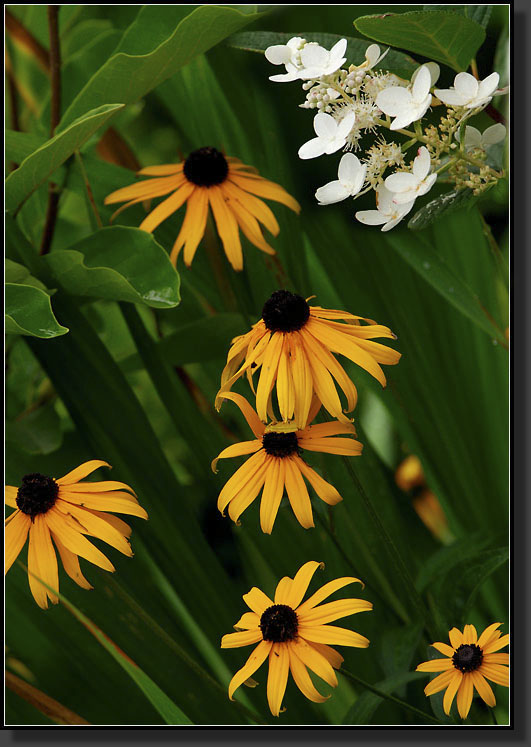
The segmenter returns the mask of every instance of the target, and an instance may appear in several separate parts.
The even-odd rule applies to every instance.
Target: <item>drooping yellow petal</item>
[[[243,488],[246,485],[252,480],[259,470],[263,467],[265,459],[265,451],[259,451],[251,456],[229,479],[219,494],[217,505],[219,511],[223,514],[226,508],[229,504]]]
[[[234,270],[239,271],[243,270],[243,257],[241,244],[239,235],[238,224],[234,215],[224,199],[223,193],[220,187],[209,187],[208,194],[218,233],[221,239],[227,257]]]
[[[347,599],[331,602],[311,609],[306,612],[297,611],[301,625],[319,625],[329,623],[346,616],[372,610],[373,606],[371,602],[361,599]],[[435,672],[440,670],[431,670]]]
[[[242,232],[251,243],[266,254],[272,255],[276,254],[275,250],[270,246],[264,238],[259,225],[256,219],[239,203],[231,199],[228,204]]]
[[[290,669],[295,683],[304,696],[313,702],[320,703],[324,702],[331,696],[324,696],[319,693],[313,684],[306,668],[306,667],[296,654],[293,646],[289,646],[288,649],[290,664]]]
[[[262,591],[256,587],[252,587],[250,591],[243,596],[243,599],[249,608],[256,614],[261,616],[265,610],[274,604],[272,600]]]
[[[255,411],[246,399],[242,395],[231,392],[223,392],[218,395],[220,399],[227,399],[233,401],[239,408],[256,438],[262,438],[265,428],[265,427]]]
[[[76,554],[67,549],[56,534],[52,533],[52,537],[59,553],[65,571],[69,577],[73,580],[81,587],[89,590],[94,587],[86,580],[81,571],[78,558]]]
[[[297,608],[297,613],[303,615],[318,605],[332,594],[342,588],[353,583],[359,583],[364,586],[362,581],[354,577],[341,577],[343,578],[336,579],[324,585]]]
[[[11,519],[5,528],[5,572],[6,574],[20,553],[26,541],[31,524],[30,517],[18,510],[11,515]]]
[[[228,688],[229,697],[232,701],[235,690],[255,673],[260,666],[261,666],[268,656],[272,647],[272,643],[267,641],[262,640],[251,654],[244,665],[233,677]]]
[[[291,507],[298,521],[302,527],[306,529],[314,527],[314,523],[310,498],[307,490],[306,485],[298,468],[298,462],[290,456],[284,460],[285,472],[285,481],[286,489]]]
[[[274,333],[266,349],[258,383],[256,397],[256,410],[259,417],[263,422],[267,422],[267,404],[277,373],[280,356],[282,352],[284,335],[281,333]]]
[[[188,208],[185,218],[187,221],[186,230],[183,222],[184,237],[185,241],[183,254],[183,258],[186,266],[190,267],[196,252],[198,246],[205,232],[208,213],[208,198],[209,192],[207,188],[197,187],[188,201]]]
[[[57,559],[52,543],[49,529],[47,524],[49,512],[45,515],[41,514],[36,516],[30,530],[28,557],[28,576],[30,588],[34,599],[41,608],[46,609],[48,605],[47,601],[48,597],[53,604],[58,603],[58,596],[43,585],[42,581],[54,590],[58,592],[59,585]]]
[[[253,439],[255,440],[241,442],[231,445],[222,450],[218,456],[212,461],[211,466],[213,472],[217,474],[217,463],[220,459],[241,456],[254,453],[262,448],[262,444],[261,440]]]
[[[112,468],[110,464],[102,460],[91,460],[82,464],[65,475],[63,477],[56,479],[57,485],[71,485],[82,480],[100,467],[106,467],[110,469]]]
[[[369,640],[365,637],[355,632],[335,626],[327,625],[318,625],[312,626],[300,625],[298,631],[300,636],[309,641],[338,645],[365,648],[370,644]]]
[[[242,204],[246,210],[265,226],[273,236],[277,236],[280,230],[277,220],[268,205],[261,200],[233,184],[229,179],[223,186],[224,191],[233,199]]]
[[[81,506],[106,512],[112,511],[147,519],[148,517],[147,513],[132,496],[124,492],[81,493],[81,492],[72,493],[66,489],[59,491],[60,498],[71,504],[76,504]]]
[[[47,512],[46,519],[49,528],[53,534],[57,536],[64,546],[73,553],[84,558],[105,570],[114,571],[114,567],[107,557],[70,524],[65,516],[54,507]]]
[[[304,349],[299,333],[296,332],[288,336],[289,344],[289,363],[291,370],[291,376],[293,383],[295,403],[294,404],[294,411],[297,427],[304,428],[309,421],[309,414],[312,401],[313,389],[312,373]]]
[[[300,437],[300,439],[304,439],[325,438],[331,436],[346,434],[356,436],[356,431],[354,425],[351,423],[342,423],[335,421],[329,421],[331,422],[320,423],[308,426],[303,432]]]
[[[480,672],[476,671],[472,671],[470,675],[474,686],[479,695],[488,706],[493,707],[496,705],[496,699],[492,690],[492,689]]]
[[[463,676],[457,695],[457,705],[459,714],[462,719],[466,719],[468,715],[472,701],[473,695],[473,681],[469,673]]]
[[[451,682],[456,670],[452,668],[451,670],[447,670],[437,676],[427,684],[424,690],[426,696],[430,696],[444,689]]]
[[[299,470],[312,486],[319,497],[329,505],[335,505],[343,499],[334,486],[327,482],[316,472],[305,463],[300,457],[296,456],[294,459]]]
[[[91,535],[102,540],[130,558],[133,554],[128,541],[120,532],[104,520],[80,507],[70,504],[69,511],[71,514],[87,531]],[[57,502],[59,504],[60,498]]]
[[[228,514],[233,521],[237,523],[241,515],[255,499],[260,492],[265,481],[268,471],[271,466],[270,458],[266,457],[253,476],[249,479],[248,483],[241,487],[237,494],[232,499],[228,507]]]
[[[290,642],[290,646],[303,664],[320,677],[332,687],[336,687],[338,683],[336,675],[333,668],[327,658],[325,657],[306,641],[300,633],[298,638]]]
[[[445,692],[443,700],[443,707],[445,712],[449,717],[451,708],[454,698],[460,687],[462,681],[463,675],[459,670],[454,670],[454,675],[449,684]]]
[[[100,481],[96,482],[77,482],[74,484],[69,484],[63,488],[69,493],[92,493],[107,492],[117,490],[129,492],[135,496],[134,492],[130,486],[122,482],[116,481]]]
[[[194,185],[183,181],[182,185],[172,194],[158,205],[142,222],[139,227],[141,229],[151,233],[165,220],[171,215],[179,209],[190,196],[194,190]]]
[[[269,653],[269,670],[267,684],[267,697],[270,709],[273,716],[278,716],[280,711],[287,683],[289,671],[289,659],[288,648],[286,644],[274,643]]]
[[[177,164],[168,164],[151,166],[140,169],[137,173],[138,175],[153,176],[164,176],[176,174],[183,170],[183,163],[179,163]]]
[[[246,175],[235,174],[231,176],[230,180],[239,187],[257,196],[276,201],[282,203],[298,214],[301,208],[297,201],[291,195],[278,185],[263,178],[251,178]]]
[[[260,506],[260,525],[263,532],[267,534],[271,534],[273,527],[284,491],[284,487],[286,476],[286,469],[285,460],[278,458],[271,458],[270,466],[265,476],[265,483]]]
[[[347,404],[346,411],[351,412],[355,407],[357,403],[357,390],[354,384],[341,365],[328,349],[314,336],[310,335],[306,329],[301,331],[306,350],[310,349],[312,353],[319,362],[329,373],[335,380],[347,398]]]
[[[107,205],[139,198],[148,199],[162,196],[176,189],[182,181],[182,177],[179,173],[175,175],[144,180],[119,189],[108,195],[104,200],[104,204]]]

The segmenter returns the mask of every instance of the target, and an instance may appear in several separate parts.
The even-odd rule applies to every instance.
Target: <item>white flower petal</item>
[[[453,89],[435,89],[434,93],[437,98],[442,102],[448,106],[464,106],[467,102],[468,99],[464,97],[461,93]]]
[[[379,60],[380,52],[380,47],[376,44],[371,44],[367,49],[365,53],[365,58],[367,62],[367,66],[370,70]]]
[[[381,229],[382,232],[386,232],[390,230],[394,227],[403,219],[405,214],[401,214],[386,223],[385,224]]]
[[[429,172],[431,164],[429,153],[426,147],[423,146],[418,149],[418,153],[413,162],[412,171],[414,176],[420,179],[424,179]]]
[[[419,196],[426,194],[433,186],[437,179],[437,174],[431,174],[423,181],[419,187],[418,192]]]
[[[301,52],[301,61],[303,68],[313,68],[315,67],[320,68],[324,67],[328,64],[330,53],[325,49],[319,45],[306,45]]]
[[[324,141],[325,149],[325,154],[332,154],[339,150],[344,146],[346,142],[346,138],[341,138],[337,136],[325,142]]]
[[[322,139],[318,137],[309,141],[301,146],[298,152],[299,158],[304,160],[314,158],[322,155],[325,153],[326,143],[327,142]]]
[[[287,45],[275,45],[268,47],[265,51],[265,56],[268,61],[272,64],[276,65],[285,64],[291,60],[292,52]]]
[[[400,193],[415,188],[418,184],[419,181],[414,174],[407,172],[396,172],[387,177],[384,182],[386,188],[393,193]],[[392,199],[396,201],[396,194],[395,194]]]
[[[330,204],[339,202],[349,197],[349,190],[339,181],[333,181],[317,189],[315,196],[321,205]]]
[[[391,124],[390,129],[394,131],[402,129],[408,126],[414,121],[419,118],[417,115],[417,107],[412,107],[407,109],[396,117]]]
[[[338,169],[338,178],[340,182],[344,182],[351,183],[355,180],[358,173],[361,168],[361,164],[357,156],[352,153],[345,153],[341,158]]]
[[[394,86],[381,91],[376,98],[376,106],[389,116],[396,116],[402,112],[412,101],[411,93],[405,87]]]
[[[465,145],[468,147],[481,147],[482,136],[479,130],[472,126],[467,125],[465,129]],[[458,129],[455,135],[457,142],[460,142],[460,132]]]
[[[504,140],[506,136],[506,128],[502,123],[498,123],[491,126],[484,131],[481,140],[484,147],[489,147],[495,144]]]
[[[491,97],[498,85],[499,81],[499,75],[496,71],[480,82],[478,87],[477,94],[478,99],[482,99],[487,97]]]
[[[424,101],[429,92],[431,84],[431,76],[430,71],[427,65],[422,65],[418,71],[413,84],[411,93],[414,101],[419,103]]]
[[[461,72],[456,75],[454,81],[454,87],[457,92],[461,94],[466,101],[468,101],[476,97],[479,87],[478,82],[474,76],[465,72]]]
[[[393,198],[395,193],[392,192],[386,188],[384,184],[380,184],[376,190],[376,198],[377,206],[379,211],[386,215],[390,215],[394,209]]]
[[[377,210],[367,210],[363,211],[359,211],[354,214],[357,220],[366,225],[380,225],[386,222],[387,218],[385,214]]]
[[[330,53],[330,58],[343,58],[347,47],[347,39],[341,39],[331,48]]]
[[[355,112],[349,112],[339,123],[337,127],[337,137],[341,139],[346,139],[353,127],[356,119]]]
[[[328,139],[333,138],[337,133],[338,126],[335,120],[331,115],[322,112],[315,115],[313,123],[315,133],[318,137]]]
[[[275,75],[269,77],[269,80],[275,82],[291,82],[299,78],[298,72],[287,72],[289,73]]]
[[[351,196],[356,195],[361,189],[365,181],[367,168],[367,164],[363,164],[357,174],[355,178],[350,185],[350,192]]]

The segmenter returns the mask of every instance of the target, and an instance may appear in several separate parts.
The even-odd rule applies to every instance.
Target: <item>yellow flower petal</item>
[[[82,464],[65,475],[63,477],[56,479],[57,485],[73,485],[86,477],[100,467],[107,467],[111,470],[111,465],[104,461],[100,460],[91,460]]]
[[[262,634],[260,630],[249,630],[227,634],[223,636],[221,643],[221,648],[234,648],[249,645],[256,643],[262,639]]]
[[[492,690],[492,689],[480,672],[476,671],[472,671],[470,674],[473,684],[479,695],[488,706],[493,707],[496,705],[496,699]]]
[[[20,553],[26,541],[31,524],[30,517],[18,510],[11,515],[10,520],[5,529],[5,572],[6,574]]]
[[[298,461],[292,458],[287,458],[282,462],[285,469],[285,484],[290,504],[297,519],[301,526],[306,529],[314,527],[312,509],[309,495],[300,471],[298,468]]]
[[[232,678],[228,690],[230,699],[233,700],[233,695],[237,688],[256,672],[266,659],[270,652],[272,646],[272,642],[261,641],[251,654],[244,665]]]
[[[286,687],[289,671],[289,657],[287,645],[285,644],[274,643],[269,654],[269,670],[267,684],[267,697],[271,712],[274,716],[278,716],[279,714]]]
[[[252,587],[250,591],[243,596],[243,599],[247,605],[252,611],[261,616],[265,610],[274,604],[272,600],[262,591],[256,587]]]
[[[313,684],[306,668],[306,667],[296,654],[293,646],[289,646],[288,649],[290,664],[290,669],[295,683],[304,696],[313,702],[320,703],[324,702],[331,696],[324,696],[319,693]]]
[[[462,719],[466,719],[468,715],[472,701],[473,695],[473,681],[469,674],[465,674],[462,679],[457,695],[457,705],[459,714]]]
[[[305,613],[301,613],[297,610],[298,617],[301,625],[319,625],[329,623],[346,616],[372,610],[373,606],[371,602],[361,599],[346,599],[328,603],[324,605],[312,608]]]
[[[299,625],[299,635],[309,641],[315,642],[363,648],[369,647],[369,640],[365,637],[353,631],[330,625],[317,625],[313,626]]]

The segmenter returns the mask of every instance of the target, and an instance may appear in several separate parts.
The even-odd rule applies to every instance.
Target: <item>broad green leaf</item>
[[[52,174],[60,166],[118,111],[123,108],[122,104],[114,104],[101,106],[88,112],[74,121],[67,127],[25,158],[18,168],[7,177],[5,189],[5,201],[6,209],[10,211],[16,210],[26,198]]]
[[[9,129],[5,131],[5,159],[19,164],[31,154],[43,145],[46,141],[45,137],[34,133],[17,131]]]
[[[423,11],[434,11],[453,12],[464,16],[480,24],[486,29],[492,12],[492,5],[464,5],[460,6],[446,5],[423,5]]]
[[[449,575],[454,567],[460,563],[464,562],[471,557],[477,556],[483,552],[488,544],[488,539],[480,534],[471,534],[465,539],[456,541],[449,546],[440,549],[429,558],[426,561],[421,568],[416,583],[417,587],[420,591],[424,591],[434,581],[438,578]]]
[[[61,445],[63,440],[60,420],[53,402],[44,405],[16,419],[6,423],[6,440],[14,442],[24,451],[33,454],[48,454],[58,449]]]
[[[248,51],[259,52],[264,52],[267,47],[280,44],[285,44],[295,35],[291,33],[264,31],[238,32],[227,41],[230,46]],[[370,42],[360,38],[320,32],[303,32],[297,34],[311,42],[316,42],[327,49],[331,49],[333,45],[341,39],[347,39],[346,66],[351,64],[358,65],[364,62],[365,54]],[[418,63],[406,54],[391,49],[384,59],[376,68],[388,70],[398,75],[409,79],[414,70],[418,67]]]
[[[64,114],[59,127],[61,132],[83,112],[96,106],[117,101],[124,104],[133,103],[171,76],[195,57],[257,18],[259,14],[242,12],[233,8],[210,5],[196,7],[189,13],[189,6],[155,6],[144,6],[125,34],[115,53],[93,76],[77,96]]]
[[[226,356],[232,338],[246,331],[245,321],[242,315],[235,313],[222,313],[184,324],[174,332],[166,336],[158,343],[158,347],[166,360],[174,366],[181,366],[193,363],[201,363],[217,359],[223,360]],[[136,354],[121,362],[122,369],[126,371],[137,370],[141,365],[140,357]]]
[[[5,333],[10,334],[22,334],[46,339],[66,334],[69,329],[58,323],[52,309],[49,295],[44,291],[34,286],[14,283],[5,283]]]
[[[102,228],[68,249],[51,252],[45,259],[59,285],[71,294],[146,304],[156,308],[172,308],[180,302],[179,277],[167,254],[149,233],[139,229],[121,226]]]
[[[365,691],[359,696],[342,721],[343,724],[362,725],[370,724],[377,708],[384,702],[384,698],[370,691]],[[401,672],[376,683],[377,688],[388,694],[392,694],[400,687],[410,682],[422,679],[422,673],[414,672]]]
[[[39,280],[31,275],[28,269],[23,265],[8,258],[5,258],[5,274],[4,276],[5,282],[9,283],[22,284],[36,287],[46,291],[45,285]]]
[[[478,297],[452,269],[430,244],[420,237],[416,240],[401,231],[387,236],[387,241],[413,269],[429,283],[451,304],[493,338],[497,340],[502,344],[506,344],[500,331],[493,323]]]
[[[485,30],[479,23],[454,13],[442,12],[413,11],[405,13],[363,16],[353,21],[356,29],[370,38],[382,43],[397,47],[448,65],[457,71],[465,70],[485,39]]]

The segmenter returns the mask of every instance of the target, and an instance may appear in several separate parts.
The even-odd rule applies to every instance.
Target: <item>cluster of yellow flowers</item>
[[[236,522],[261,492],[260,525],[263,532],[270,535],[285,492],[298,522],[306,529],[315,526],[307,482],[324,502],[332,506],[343,499],[334,486],[322,478],[303,458],[309,451],[356,457],[363,449],[349,415],[357,405],[357,388],[335,356],[341,354],[386,386],[386,379],[381,366],[397,364],[401,353],[373,340],[379,338],[397,339],[388,327],[348,312],[310,305],[308,299],[287,290],[276,290],[264,304],[260,320],[245,334],[232,340],[216,401],[218,411],[225,399],[237,404],[255,437],[225,448],[211,464],[215,471],[218,459],[251,455],[227,482],[219,494],[218,509]],[[55,547],[59,552],[66,573],[83,588],[92,588],[80,571],[79,556],[111,572],[115,567],[86,537],[97,537],[130,557],[130,527],[111,511],[148,519],[131,486],[116,481],[82,482],[98,468],[110,466],[101,460],[90,460],[58,479],[37,473],[25,475],[19,487],[6,486],[6,504],[17,509],[6,518],[6,573],[29,538],[28,573],[31,592],[41,609],[58,602],[58,568]],[[329,644],[365,648],[370,643],[362,634],[328,624],[345,616],[372,609],[372,602],[354,598],[320,604],[336,591],[360,579],[345,577],[330,581],[303,602],[314,572],[324,564],[312,560],[304,564],[293,578],[282,577],[272,599],[254,586],[243,598],[249,609],[234,626],[236,632],[223,636],[221,647],[228,648],[259,644],[229,684],[229,698],[268,659],[267,699],[273,716],[280,714],[289,672],[303,695],[317,703],[328,699],[314,688],[308,669],[334,688],[338,683],[336,673],[344,659]],[[141,228],[150,232],[187,201],[186,216],[171,253],[174,262],[184,246],[184,262],[189,265],[204,233],[209,204],[228,259],[236,271],[243,267],[239,229],[258,248],[270,254],[275,252],[264,239],[258,220],[275,236],[279,229],[273,213],[258,196],[278,200],[298,212],[298,203],[281,187],[260,177],[254,169],[209,147],[194,151],[184,163],[144,168],[139,174],[155,178],[117,190],[106,198],[108,204],[126,201],[125,207],[171,193],[142,221]],[[474,626],[466,625],[463,633],[454,628],[449,632],[451,646],[437,642],[432,645],[447,657],[419,664],[419,671],[442,672],[424,690],[428,696],[447,687],[443,706],[448,714],[456,692],[459,714],[466,719],[475,689],[489,706],[496,703],[487,679],[508,686],[508,654],[495,653],[509,643],[493,623],[478,637]],[[231,387],[245,375],[255,396],[255,408]],[[333,420],[314,422],[323,406]],[[346,401],[342,403],[338,387]]]

